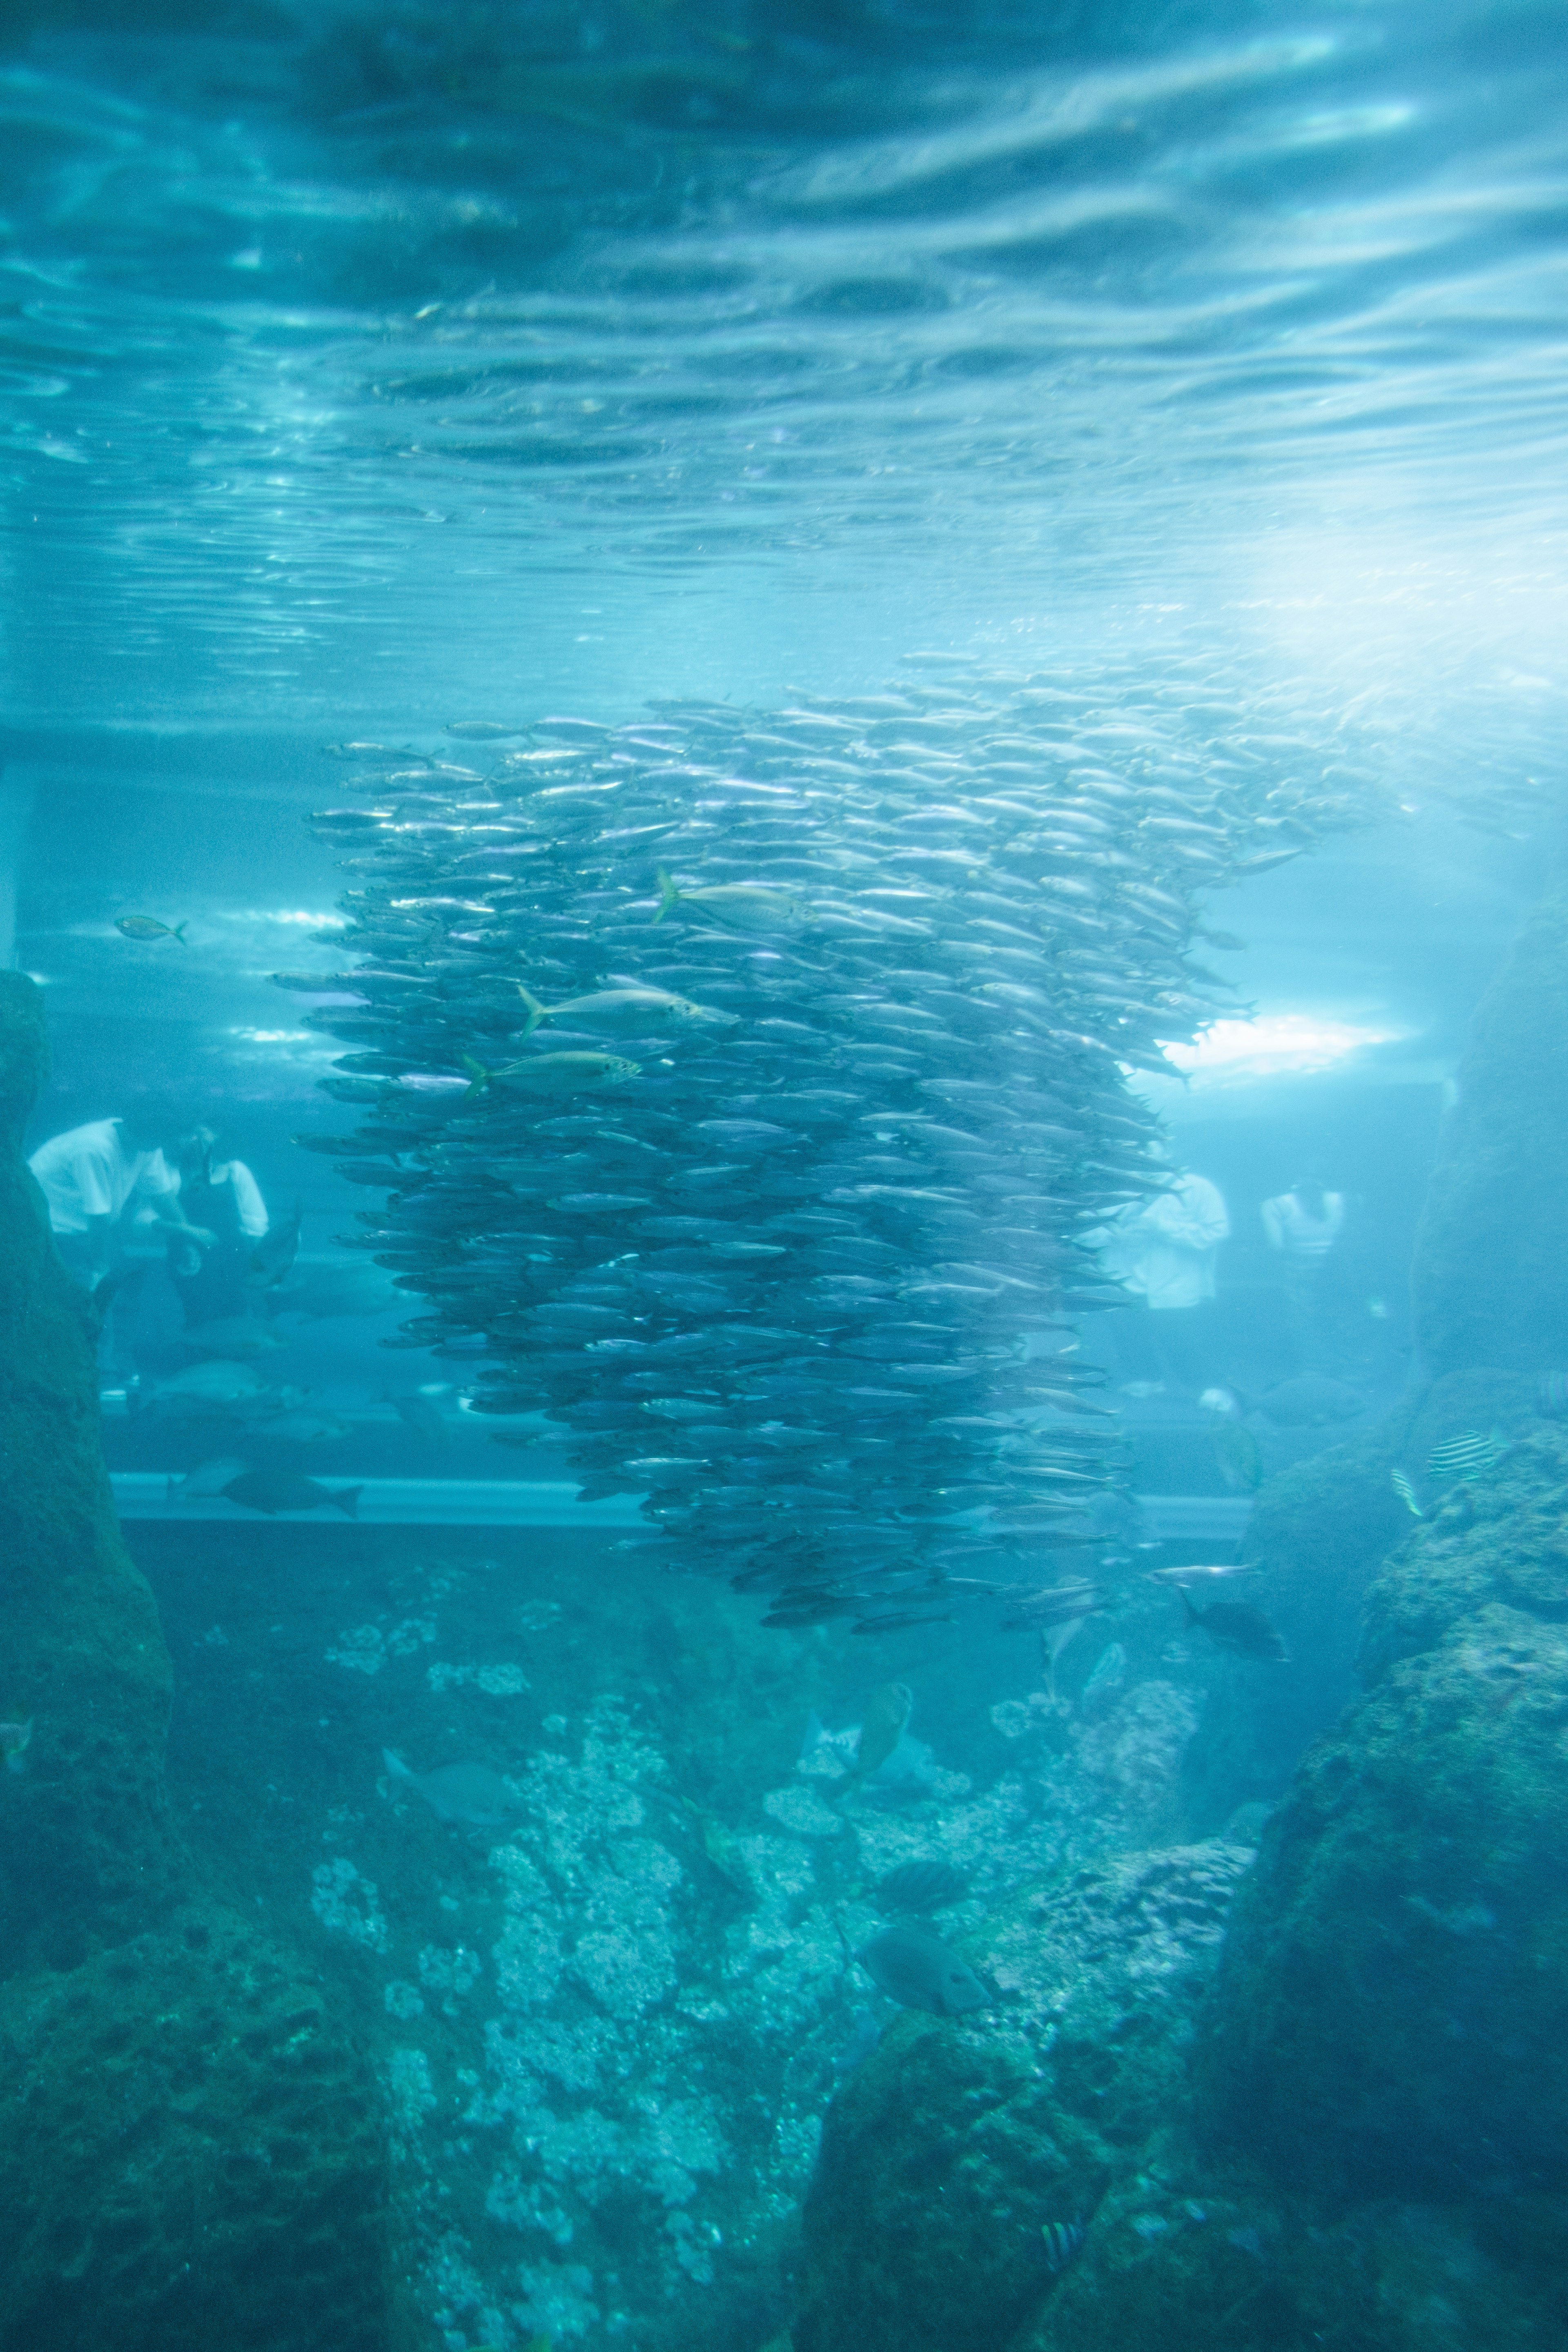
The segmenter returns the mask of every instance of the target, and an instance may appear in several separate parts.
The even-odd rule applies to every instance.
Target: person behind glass
[[[1212,1340],[1206,1309],[1215,1297],[1217,1248],[1229,1234],[1229,1217],[1222,1193],[1213,1182],[1189,1171],[1173,1175],[1166,1190],[1121,1212],[1098,1237],[1103,1269],[1142,1300],[1143,1307],[1121,1318],[1118,1343],[1125,1368],[1138,1375],[1137,1386],[1201,1388],[1212,1373],[1205,1355]]]
[[[192,1223],[192,1230],[171,1236],[168,1259],[169,1275],[183,1304],[187,1328],[247,1313],[255,1304],[245,1280],[250,1249],[268,1232],[268,1213],[258,1182],[247,1166],[237,1159],[217,1160],[216,1131],[199,1125],[181,1136],[174,1148],[180,1198]]]
[[[1321,1325],[1323,1280],[1327,1261],[1340,1236],[1345,1221],[1345,1202],[1342,1194],[1326,1191],[1317,1177],[1305,1177],[1294,1183],[1289,1192],[1263,1202],[1260,1213],[1268,1245],[1280,1255],[1288,1320],[1296,1354],[1305,1366],[1321,1350]]]
[[[44,1195],[56,1245],[69,1272],[94,1291],[113,1264],[116,1234],[127,1209],[170,1227],[181,1244],[197,1255],[216,1238],[209,1229],[190,1221],[181,1197],[181,1180],[159,1146],[157,1126],[144,1113],[135,1112],[79,1126],[48,1139],[31,1155],[28,1165]]]

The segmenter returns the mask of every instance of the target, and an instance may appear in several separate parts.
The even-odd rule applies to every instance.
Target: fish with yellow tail
[[[495,1088],[520,1095],[551,1098],[628,1082],[641,1074],[641,1065],[615,1055],[587,1051],[543,1054],[492,1069],[466,1055],[463,1059],[470,1082],[463,1101],[473,1100]]]
[[[30,1717],[24,1721],[0,1722],[0,1757],[4,1758],[5,1770],[19,1775],[26,1769],[26,1753],[31,1743],[35,1720]]]
[[[652,987],[629,985],[599,991],[546,1006],[521,982],[515,982],[528,1015],[522,1036],[528,1038],[543,1021],[563,1022],[566,1026],[641,1037],[656,1031],[735,1026],[740,1016],[694,1003],[682,996]]]

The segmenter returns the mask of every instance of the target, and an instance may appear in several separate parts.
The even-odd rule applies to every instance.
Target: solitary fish
[[[1047,2265],[1055,2274],[1064,2271],[1075,2260],[1084,2242],[1086,2233],[1082,2225],[1075,2221],[1048,2222],[1041,2225]]]
[[[912,1709],[912,1692],[905,1684],[890,1682],[875,1689],[868,1700],[861,1727],[854,1769],[862,1778],[873,1773],[889,1758],[906,1730]]]
[[[0,1756],[4,1757],[5,1769],[18,1775],[26,1769],[26,1752],[31,1741],[35,1719],[30,1717],[24,1722],[0,1722]]]
[[[468,1055],[463,1058],[471,1081],[465,1100],[479,1096],[496,1086],[513,1093],[551,1097],[624,1083],[640,1075],[640,1065],[619,1056],[595,1052],[563,1052],[542,1055],[491,1070]]]
[[[230,1501],[269,1515],[316,1509],[331,1505],[349,1517],[357,1519],[361,1485],[331,1490],[300,1473],[248,1471],[228,1482],[221,1491]]]
[[[710,1025],[726,1027],[737,1024],[739,1016],[697,1004],[681,996],[652,987],[628,986],[592,992],[547,1007],[519,982],[516,985],[529,1014],[523,1034],[526,1039],[543,1020],[559,1021],[570,1025],[640,1036],[654,1029]]]
[[[1425,1515],[1412,1480],[1403,1469],[1395,1467],[1391,1472],[1391,1484],[1412,1515],[1421,1519]]]
[[[266,1384],[254,1367],[237,1361],[218,1359],[194,1365],[156,1384],[152,1392],[153,1401],[178,1404],[220,1406],[253,1401],[266,1392]]]
[[[948,2018],[962,2015],[989,2005],[992,1996],[968,1964],[939,1939],[913,1927],[894,1925],[877,1935],[854,1956],[881,1990],[901,2006]]]
[[[969,1874],[950,1863],[936,1857],[908,1862],[888,1872],[873,1888],[870,1899],[875,1907],[885,1915],[900,1912],[927,1913],[962,1902],[969,1889]]]
[[[1447,1440],[1433,1449],[1428,1460],[1428,1475],[1433,1479],[1472,1479],[1501,1460],[1508,1448],[1495,1431],[1489,1437],[1469,1432]]]
[[[167,1498],[187,1501],[220,1496],[233,1480],[245,1475],[250,1465],[241,1457],[214,1457],[195,1466],[184,1479],[176,1480],[172,1475],[167,1481]]]
[[[677,886],[666,868],[657,869],[661,901],[653,919],[657,923],[679,906],[730,929],[766,934],[792,929],[810,919],[810,912],[786,892],[759,885],[722,884],[683,889]]]
[[[1194,1608],[1184,1586],[1181,1592],[1185,1622],[1202,1627],[1215,1643],[1239,1655],[1287,1664],[1289,1657],[1281,1635],[1264,1613],[1250,1603],[1218,1601],[1201,1612]]]
[[[138,941],[149,942],[171,937],[184,945],[185,941],[186,921],[172,927],[155,919],[138,914],[116,919],[114,927],[125,938]]]
[[[442,1819],[481,1826],[496,1826],[519,1809],[519,1801],[500,1775],[478,1762],[460,1762],[437,1768],[423,1774],[414,1772],[398,1753],[384,1748],[384,1764],[392,1780],[405,1783],[419,1794]]]

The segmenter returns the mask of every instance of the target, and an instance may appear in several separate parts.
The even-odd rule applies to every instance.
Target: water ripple
[[[497,656],[562,568],[660,579],[826,564],[868,582],[941,571],[952,605],[984,604],[997,577],[1121,595],[1224,571],[1259,536],[1338,518],[1364,534],[1560,538],[1568,184],[1561,46],[1513,11],[1384,5],[1287,23],[1271,6],[1169,18],[1163,49],[1109,10],[1046,42],[1034,10],[969,10],[917,28],[896,9],[846,10],[831,41],[809,12],[683,8],[611,11],[614,54],[584,47],[577,12],[403,8],[384,19],[342,12],[269,42],[39,40],[0,75],[0,493],[15,697],[35,701],[52,674],[93,675],[109,705],[177,670],[189,689],[234,696],[258,655],[275,681],[347,659],[374,607],[386,659],[420,661],[441,626]]]

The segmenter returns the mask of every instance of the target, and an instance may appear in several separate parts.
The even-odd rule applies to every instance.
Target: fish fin
[[[187,921],[183,921],[172,929],[171,936],[183,944],[186,943],[185,935],[187,925]]]
[[[401,1756],[389,1748],[384,1748],[383,1752],[384,1769],[392,1779],[413,1780],[415,1776]]]
[[[470,1084],[462,1099],[468,1101],[488,1090],[491,1073],[481,1064],[466,1055],[461,1057],[465,1068],[470,1075]]]
[[[678,902],[680,893],[666,867],[660,866],[657,870],[657,879],[660,896],[660,904],[652,920],[657,924]]]
[[[1191,1624],[1201,1624],[1201,1615],[1193,1607],[1187,1589],[1184,1584],[1177,1588],[1181,1597],[1184,1622]]]
[[[331,1502],[343,1512],[345,1516],[357,1521],[359,1500],[363,1493],[363,1485],[358,1485],[333,1491],[331,1496]]]
[[[548,1009],[529,990],[521,981],[515,984],[528,1012],[529,1017],[522,1034],[525,1039],[531,1034],[542,1020],[547,1016]]]

